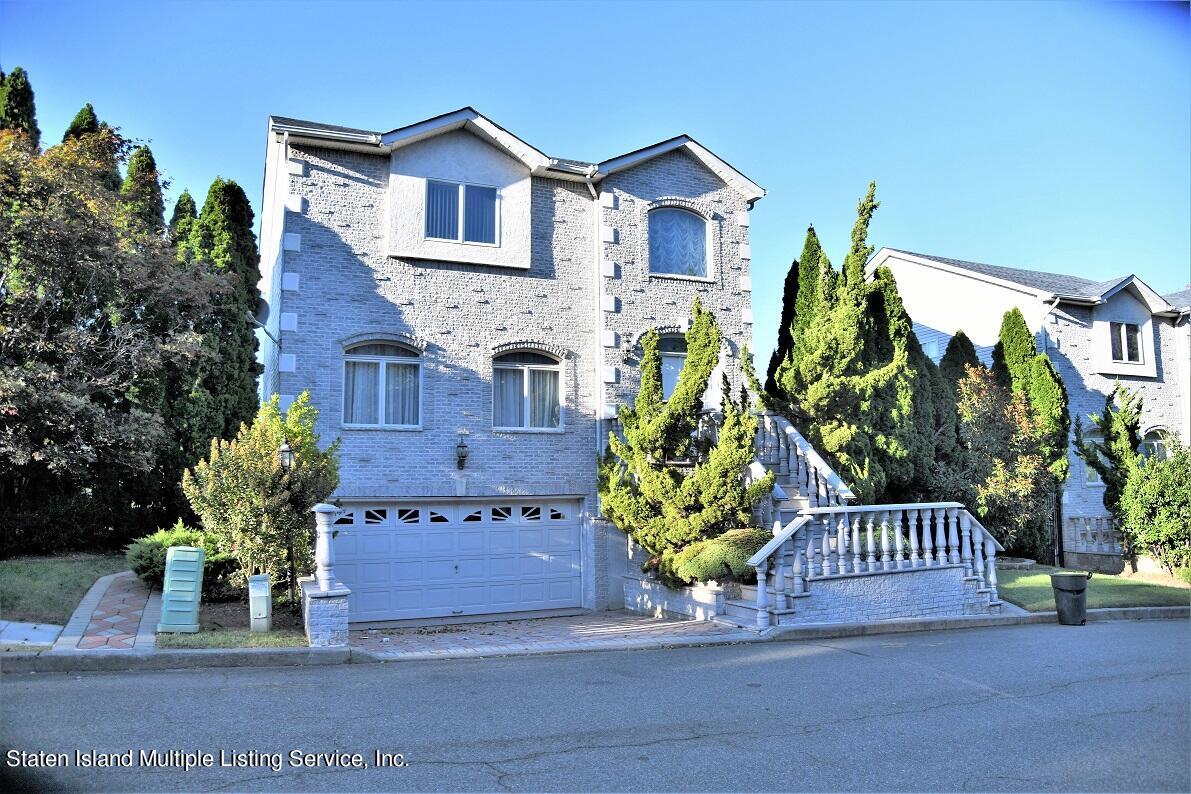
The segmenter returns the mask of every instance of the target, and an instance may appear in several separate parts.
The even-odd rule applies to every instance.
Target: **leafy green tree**
[[[646,567],[672,582],[687,581],[673,565],[675,556],[695,544],[714,541],[728,532],[749,527],[752,509],[773,487],[772,473],[747,485],[743,476],[756,455],[753,447],[757,425],[746,399],[735,402],[725,384],[721,409],[723,416],[715,443],[698,459],[688,465],[697,450],[692,439],[708,381],[717,361],[722,336],[712,314],[695,301],[691,328],[687,333],[687,359],[671,397],[663,401],[658,333],[651,330],[642,338],[641,385],[634,405],[620,408],[623,437],[613,433],[609,435],[609,453],[602,462],[600,481],[601,506],[605,515],[652,555]],[[709,560],[714,552],[704,546]]]
[[[40,146],[40,131],[36,122],[36,112],[34,94],[26,71],[18,65],[10,74],[6,75],[0,88],[0,129],[20,131],[28,135],[31,143],[35,148]]]
[[[234,556],[240,564],[239,584],[254,573],[270,573],[274,585],[313,571],[314,505],[327,499],[338,484],[338,440],[322,451],[315,428],[318,413],[304,391],[283,414],[276,394],[262,406],[250,425],[242,425],[234,440],[211,439],[209,456],[184,474],[182,488],[206,531],[221,552]],[[280,465],[278,450],[284,439],[294,452],[294,464],[288,473]]]
[[[167,229],[167,236],[171,244],[177,247],[189,243],[191,229],[197,217],[197,209],[193,198],[187,190],[183,190],[175,203]]]
[[[258,256],[253,229],[253,212],[244,191],[233,181],[217,178],[210,188],[200,216],[191,226],[188,244],[196,260],[227,279],[230,289],[216,298],[213,310],[197,325],[212,362],[198,375],[190,391],[188,425],[192,428],[189,453],[195,460],[211,438],[229,438],[256,414],[258,403],[256,380],[261,368],[256,359],[257,341],[253,328],[245,316],[256,313],[259,297],[257,286]]]
[[[1172,444],[1166,459],[1145,458],[1129,471],[1121,498],[1121,506],[1124,520],[1121,526],[1127,548],[1147,551],[1170,573],[1191,568],[1191,448],[1176,442]]]
[[[151,150],[146,146],[141,146],[134,151],[128,161],[126,176],[121,187],[120,196],[129,217],[144,228],[159,234],[165,228],[164,213],[164,205],[160,176]]]
[[[939,364],[940,371],[951,387],[953,391],[957,390],[959,381],[966,376],[966,367],[983,367],[982,363],[977,355],[973,344],[962,330],[957,330],[956,334],[950,339]]]
[[[214,283],[202,266],[179,272],[173,267],[174,255],[160,238],[128,227],[121,220],[117,197],[100,182],[110,151],[127,151],[127,143],[107,129],[39,152],[26,137],[0,130],[0,329],[0,483],[0,519],[5,553],[45,551],[114,544],[161,524],[157,502],[148,483],[160,480],[159,452],[168,435],[159,400],[145,388],[168,363],[201,358],[203,350],[192,330],[194,321],[207,313]]]
[[[1106,398],[1103,412],[1089,417],[1100,438],[1089,438],[1084,435],[1082,417],[1076,417],[1074,446],[1076,453],[1099,474],[1104,484],[1103,504],[1121,526],[1125,523],[1126,516],[1121,504],[1121,498],[1131,472],[1139,466],[1142,456],[1140,452],[1141,438],[1140,429],[1143,400],[1141,394],[1130,390],[1118,383]]]
[[[63,137],[63,142],[99,132],[100,122],[91,103],[86,103],[78,112],[72,120]]]

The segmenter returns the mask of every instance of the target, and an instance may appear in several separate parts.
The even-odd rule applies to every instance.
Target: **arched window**
[[[1084,469],[1084,480],[1085,484],[1098,486],[1104,484],[1099,472],[1086,460],[1081,458],[1081,462]],[[1084,434],[1085,443],[1090,444],[1096,444],[1104,442],[1102,436],[1097,432],[1089,432]]]
[[[1141,453],[1148,458],[1151,458],[1158,461],[1166,460],[1168,455],[1167,440],[1167,435],[1165,431],[1161,429],[1153,429],[1146,434],[1141,443]]]
[[[554,357],[535,351],[515,351],[496,356],[493,363],[493,427],[498,430],[555,429],[561,426],[560,362]]]
[[[389,427],[412,428],[420,426],[421,378],[421,359],[418,351],[405,345],[387,341],[358,344],[346,350],[343,385],[343,425],[358,427]]]
[[[653,273],[701,277],[708,277],[707,249],[707,224],[703,217],[689,210],[671,207],[664,207],[650,211],[648,222],[649,254],[649,270]]]
[[[659,349],[661,360],[663,399],[669,400],[676,386],[687,357],[687,344],[684,336],[678,335],[666,335],[659,338]]]

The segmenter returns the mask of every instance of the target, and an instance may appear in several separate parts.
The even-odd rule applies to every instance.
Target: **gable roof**
[[[1066,274],[974,262],[883,247],[870,260],[865,269],[870,273],[892,256],[935,266],[964,275],[977,276],[983,280],[1031,293],[1044,300],[1057,300],[1071,303],[1094,304],[1102,303],[1126,287],[1132,286],[1153,313],[1173,313],[1176,309],[1167,300],[1153,290],[1133,273],[1102,281],[1096,281]]]
[[[1177,308],[1185,310],[1191,309],[1191,284],[1188,287],[1180,291],[1164,295],[1163,297],[1168,303]]]
[[[682,135],[597,163],[567,158],[550,157],[470,107],[466,107],[385,132],[374,131],[278,116],[269,116],[270,134],[287,135],[291,142],[383,154],[427,138],[460,129],[466,129],[524,164],[533,174],[594,184],[613,174],[676,150],[685,150],[726,183],[741,192],[750,204],[764,196],[765,190],[689,136]]]

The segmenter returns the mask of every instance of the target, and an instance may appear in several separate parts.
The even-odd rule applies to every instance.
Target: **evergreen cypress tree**
[[[164,204],[159,176],[154,157],[148,146],[141,146],[133,152],[128,162],[127,173],[120,190],[121,199],[126,212],[147,230],[158,233],[165,227],[164,212]]]
[[[767,388],[767,393],[777,398],[778,402],[788,406],[795,402],[792,395],[803,390],[798,373],[809,348],[808,332],[815,325],[823,320],[833,304],[835,285],[835,274],[812,225],[808,229],[801,256],[797,263],[798,277],[792,322],[788,332],[788,346],[773,375],[773,388]]]
[[[624,436],[609,434],[609,453],[601,464],[600,483],[601,504],[604,514],[652,555],[646,567],[671,580],[681,580],[695,570],[690,559],[677,557],[686,550],[701,551],[695,544],[714,541],[730,531],[748,528],[752,507],[773,488],[772,474],[746,486],[741,478],[755,454],[753,447],[757,427],[746,400],[736,403],[725,386],[722,405],[723,417],[716,442],[693,467],[674,464],[689,457],[694,449],[692,436],[708,381],[718,359],[721,337],[715,318],[695,300],[691,329],[687,333],[687,359],[671,397],[663,402],[658,333],[652,330],[642,338],[641,385],[633,407],[623,406],[619,414]],[[762,535],[755,548],[766,542]]]
[[[193,198],[188,191],[184,190],[180,195],[175,203],[167,229],[167,236],[171,244],[178,248],[188,244],[192,226],[197,218],[197,209]],[[183,259],[180,252],[180,259]]]
[[[1104,484],[1103,504],[1122,523],[1125,518],[1121,505],[1121,498],[1130,474],[1140,463],[1142,456],[1140,452],[1141,437],[1140,430],[1143,400],[1140,393],[1133,392],[1117,383],[1114,389],[1105,399],[1104,412],[1089,417],[1100,436],[1099,440],[1088,439],[1084,436],[1082,419],[1077,416],[1075,426],[1075,448],[1078,455],[1099,474]]]
[[[19,66],[6,76],[0,89],[0,129],[10,129],[23,131],[29,136],[34,147],[40,146],[40,131],[37,126],[34,93],[25,70]]]
[[[100,127],[99,121],[91,103],[86,103],[75,116],[63,136],[63,142],[79,138],[84,135],[93,134],[99,131]]]
[[[950,386],[953,394],[958,387],[958,383],[965,375],[967,366],[978,367],[983,366],[976,353],[971,341],[962,330],[957,330],[956,334],[951,338],[939,363],[939,370]]]
[[[1038,353],[1033,336],[1030,332],[1021,311],[1015,307],[1004,314],[999,334],[999,339],[993,351],[993,374],[1002,386],[1018,391],[1024,391],[1030,376],[1031,359]]]
[[[875,248],[867,243],[868,227],[872,217],[879,204],[875,199],[875,182],[870,182],[867,193],[858,203],[857,208],[858,218],[852,233],[852,246],[843,264],[842,273],[842,280],[848,289],[862,289],[865,282],[865,267]]]
[[[800,260],[794,260],[788,270],[784,280],[782,308],[778,326],[778,338],[770,359],[764,388],[766,393],[775,397],[779,396],[776,378],[779,367],[788,355],[792,345],[793,331],[796,314],[796,303],[799,295],[801,276]]]
[[[215,272],[225,276],[231,289],[215,298],[215,309],[201,327],[204,343],[213,354],[213,361],[199,377],[191,391],[191,440],[188,457],[196,461],[214,438],[233,438],[242,423],[250,423],[258,408],[256,379],[261,369],[256,360],[257,338],[245,315],[255,314],[259,300],[258,281],[258,254],[253,233],[253,212],[244,191],[233,181],[217,178],[212,184],[200,215],[191,227],[189,242],[196,258]]]

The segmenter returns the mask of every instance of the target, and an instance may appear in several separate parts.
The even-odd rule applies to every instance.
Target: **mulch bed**
[[[251,624],[247,600],[226,602],[202,603],[200,610],[199,621],[201,629],[249,629]],[[302,615],[293,613],[286,605],[280,605],[274,602],[271,624],[272,629],[286,629],[303,630]]]

